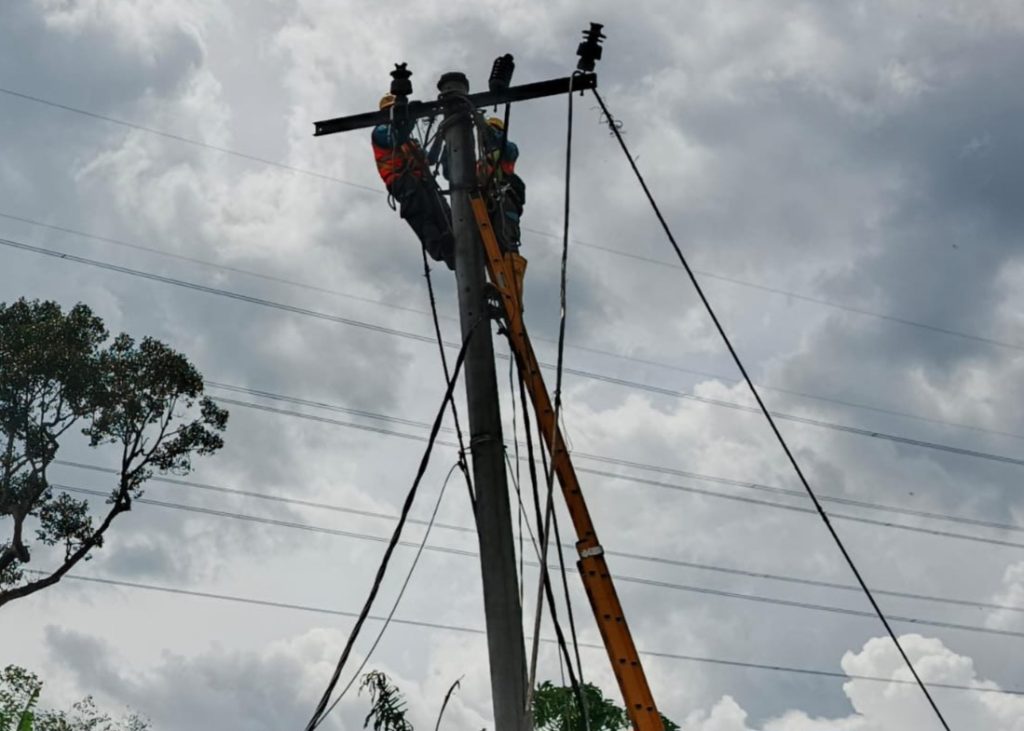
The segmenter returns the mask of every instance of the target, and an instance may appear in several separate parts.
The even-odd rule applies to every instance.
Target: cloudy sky
[[[140,709],[161,729],[300,729],[320,694],[363,598],[417,464],[444,385],[434,345],[187,287],[182,282],[431,337],[418,244],[388,207],[363,132],[313,139],[312,121],[373,108],[396,60],[410,63],[417,97],[432,97],[440,73],[460,69],[482,90],[494,56],[513,52],[519,83],[564,75],[574,67],[578,32],[593,20],[607,24],[599,83],[685,250],[795,452],[926,681],[940,706],[954,729],[1024,730],[1024,687],[1024,506],[1020,494],[1024,383],[1024,97],[1016,71],[1024,65],[1024,6],[1012,0],[882,0],[852,3],[774,2],[420,2],[404,7],[360,0],[7,0],[0,7],[0,301],[24,296],[90,304],[114,331],[154,335],[190,356],[232,413],[224,451],[200,463],[190,482],[322,504],[308,506],[154,480],[143,503],[118,521],[106,546],[77,575],[54,588],[0,609],[0,660],[31,667],[48,682],[44,702],[58,706],[92,693],[104,707]],[[576,99],[565,420],[599,532],[611,564],[660,709],[689,731],[922,731],[940,728],[897,656],[761,418],[743,409],[752,402],[671,252],[590,96]],[[435,528],[396,617],[463,629],[393,624],[370,663],[401,683],[417,727],[431,726],[448,685],[463,677],[447,715],[449,728],[492,727],[479,572],[472,533]],[[565,134],[565,98],[519,104],[511,120],[528,189],[526,315],[542,360],[554,359]],[[446,445],[436,451],[413,516],[427,517],[456,454]],[[473,524],[464,485],[450,483],[439,514],[447,527]],[[109,473],[62,465],[53,479],[78,489],[109,490]],[[451,273],[434,271],[447,339],[458,339]],[[603,651],[583,648],[585,676],[617,694]],[[359,729],[367,701],[352,694],[325,727]],[[376,610],[386,612],[415,553],[401,548]],[[570,578],[583,643],[600,642],[581,588]],[[72,439],[61,458],[103,468],[112,464]],[[513,441],[506,360],[498,360],[507,442]],[[540,677],[559,680],[557,655],[542,645]],[[51,257],[13,244],[53,250],[137,273]],[[321,403],[300,405],[223,388],[246,388]],[[412,439],[351,428],[353,423],[411,435]],[[371,623],[356,652],[360,660],[379,624]]]

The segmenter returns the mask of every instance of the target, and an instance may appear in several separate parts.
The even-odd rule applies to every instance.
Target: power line
[[[470,338],[482,320],[478,319],[468,330],[458,354],[452,372],[451,378],[447,380],[445,394],[437,411],[429,437],[414,479],[403,503],[399,519],[396,523],[376,573],[370,591],[342,652],[329,682],[305,730],[312,731],[320,725],[333,707],[328,708],[333,692],[353,648],[361,628],[367,617],[385,576],[393,552],[399,543],[401,534],[417,493],[419,485],[427,469],[436,438],[447,407],[452,400],[454,389],[464,361]]]
[[[776,426],[769,411],[762,401],[747,372],[731,344],[686,260],[671,234],[668,227],[646,185],[618,129],[612,122],[612,118],[600,95],[595,91],[596,96],[609,121],[609,126],[615,134],[648,198],[679,256],[681,263],[686,270],[720,333],[726,343],[751,391],[789,458],[821,517],[832,534],[836,542],[875,609],[876,613],[886,628],[939,719],[945,728],[950,729],[941,713],[900,644],[899,640],[890,627],[884,615],[872,596],[870,591],[842,543],[838,535],[832,527],[824,510],[819,503],[813,491],[800,470],[781,433]],[[188,139],[135,124],[125,122],[100,115],[92,114],[8,90],[3,90],[9,94],[37,102],[48,104],[68,110],[88,114],[99,119],[127,126],[136,129],[213,149],[235,155],[241,154],[227,149],[193,141]],[[249,155],[240,156],[263,163],[295,170],[296,169]],[[906,442],[918,446],[926,446],[927,443],[910,440]],[[1024,464],[1024,460],[1013,460],[1006,458],[1004,460],[1019,464]],[[361,614],[357,627],[365,618],[366,610]],[[436,425],[431,437],[431,444],[437,432]],[[960,454],[971,454],[971,450],[960,450]],[[451,383],[449,384],[447,400],[451,394]],[[853,433],[868,433],[861,430],[853,430]],[[310,729],[317,724],[311,721]],[[441,414],[438,414],[438,427]],[[408,504],[402,514],[407,512]],[[317,715],[324,709],[320,708]],[[561,374],[559,367],[559,379]]]
[[[66,105],[4,88],[0,88],[0,93],[114,124],[195,146],[267,165],[281,169],[376,193],[382,192],[377,188],[355,183],[333,176],[311,170],[301,168],[186,137],[139,124],[95,113],[79,108]]]
[[[567,313],[567,286],[571,191],[571,174],[573,127],[573,102],[572,83],[570,82],[567,117],[567,130],[564,185],[563,233],[560,269],[559,302],[559,317],[552,426],[547,447],[550,460],[546,477],[548,493],[544,528],[538,525],[543,542],[540,571],[552,621],[568,672],[585,731],[591,731],[588,707],[580,685],[585,683],[571,598],[566,575],[566,569],[557,518],[553,503],[556,450],[556,437],[562,406],[562,390]],[[574,655],[570,657],[558,616],[546,558],[553,527],[561,580]],[[529,678],[532,690],[536,667],[534,661]],[[543,444],[541,426],[538,420],[538,433]],[[520,382],[524,378],[520,362]],[[527,430],[527,438],[532,442],[532,437]],[[524,413],[528,410],[524,402]],[[577,664],[573,668],[573,658]]]
[[[858,315],[965,339],[1014,350],[1024,350],[1023,344],[987,337],[866,309],[822,298],[747,281],[699,269],[692,269],[695,273],[703,277],[717,280],[740,286],[836,309]],[[655,265],[680,270],[684,269],[676,263],[620,250],[610,247],[574,240],[575,244],[617,256]],[[559,238],[555,234],[524,227],[523,230],[549,238]]]
[[[89,239],[95,240],[229,272],[236,273],[315,292],[324,293],[365,303],[423,316],[431,314],[425,310],[361,296],[337,290],[238,267],[226,265],[161,249],[141,245],[7,213],[0,212],[0,217]],[[758,384],[760,388],[802,398],[938,425],[1016,439],[1024,440],[1024,434],[982,427],[849,400],[764,384]],[[734,379],[735,375],[689,368],[661,361],[647,359],[594,347],[566,342],[566,347],[589,353],[701,377],[730,381]],[[534,335],[533,340],[557,344],[558,340]],[[442,320],[457,321],[454,317],[441,315]]]
[[[573,451],[574,456],[582,459],[722,484],[746,489],[805,498],[804,491],[766,485],[755,482],[738,480],[578,451]],[[849,506],[958,523],[1007,531],[1024,532],[1024,527],[1017,525],[869,502],[825,493],[818,496],[821,500]],[[430,427],[425,422],[390,416],[362,410],[358,410],[262,391],[210,382],[206,383],[211,386],[282,401],[360,415],[369,418],[421,428]],[[300,412],[274,408],[259,404],[226,398],[220,398],[224,403],[351,428],[358,429],[420,441],[422,437],[415,435],[314,416]],[[594,474],[638,481],[632,477],[590,470]],[[656,486],[674,487],[655,482],[647,483]],[[441,441],[444,446],[458,446],[450,442]],[[963,537],[954,533],[953,537]]]
[[[416,333],[291,305],[170,277],[155,274],[50,249],[43,248],[0,237],[0,245],[48,256],[206,293],[226,297],[253,304],[421,342],[434,343],[433,338]],[[964,448],[821,420],[778,412],[771,412],[774,418],[880,440],[1018,466],[1024,466],[1024,459]],[[572,368],[563,368],[564,372],[583,378],[750,413],[758,413],[758,409],[744,404],[709,398]],[[555,368],[551,364],[540,362],[542,368]],[[458,347],[454,344],[446,342],[447,347]]]
[[[625,480],[638,483],[726,500],[762,505],[801,513],[814,514],[813,509],[740,496],[724,494],[687,486],[673,485],[631,476],[578,467],[577,472]],[[220,402],[313,421],[407,439],[413,441],[424,442],[425,438],[420,435],[398,432],[382,428],[348,422],[257,404],[220,397]],[[1024,544],[996,539],[968,535],[853,516],[830,513],[837,519],[925,534],[1024,549]],[[788,494],[803,498],[804,494],[797,491],[729,480],[722,478],[706,477],[708,481],[730,484],[745,489]],[[864,502],[859,506],[894,512],[908,512],[896,507],[874,505]],[[677,474],[682,471],[648,465],[647,469]],[[608,462],[612,458],[601,458],[577,452],[574,456],[586,459],[597,459]],[[458,448],[456,443],[438,439],[436,443],[447,447]],[[942,519],[959,520],[952,516],[946,516]],[[827,501],[831,498],[822,496],[822,500]],[[940,514],[930,514],[936,517]]]
[[[605,548],[606,555],[646,562],[745,577],[846,591],[860,592],[860,586],[696,562],[662,556],[649,555]],[[150,481],[264,500],[273,502],[327,510],[335,512],[394,521],[399,517],[394,514],[310,501],[257,492],[235,489],[178,479],[154,476]],[[877,594],[907,599],[975,608],[1019,612],[1024,613],[1024,606],[1019,606],[927,595],[902,591],[875,589]],[[79,463],[54,460],[57,464],[115,475],[119,474],[117,470]],[[433,527],[449,531],[475,535],[476,528],[434,521]],[[406,522],[427,526],[431,521],[409,517]],[[536,542],[530,530],[530,535],[536,549]],[[563,548],[572,549],[572,545],[564,544]],[[102,494],[96,490],[87,494]],[[61,484],[61,489],[70,489]],[[70,488],[78,491],[84,488]]]
[[[416,333],[391,328],[363,321],[334,315],[209,286],[121,266],[50,249],[43,248],[0,237],[0,245],[53,257],[59,259],[100,268],[149,280],[211,294],[318,319],[352,326],[421,342],[434,343],[433,338]]]
[[[762,505],[807,514],[816,514],[813,509],[740,496],[728,495],[692,487],[675,485],[602,471],[578,467],[577,472],[627,480],[638,483],[726,500]],[[424,442],[424,437],[382,428],[348,422],[221,397],[220,402],[313,421],[403,438],[412,441]],[[859,517],[830,513],[834,518],[919,533],[1017,548],[1024,548],[1024,544],[990,538],[986,538]],[[803,498],[804,494],[798,491],[709,477],[709,481],[724,483],[747,489],[788,494]],[[620,461],[576,452],[575,457],[615,463]],[[902,512],[899,508],[877,506],[864,502],[859,506],[888,510],[892,512]],[[683,471],[649,465],[647,469],[675,474]],[[437,439],[439,445],[457,448],[455,443]],[[626,465],[630,465],[629,461],[621,460]]]
[[[446,382],[451,380],[448,362],[445,352],[445,344],[441,329],[440,320],[432,282],[431,272],[425,247],[421,247],[421,252],[430,308],[443,374]],[[463,475],[471,504],[475,507],[476,503],[476,496],[471,475],[466,459],[466,453],[465,442],[460,422],[458,410],[455,399],[451,398],[449,402],[454,428],[459,450],[457,465]]]
[[[14,97],[184,143],[316,178],[383,195],[384,190],[315,171],[297,167],[149,127],[8,89],[0,87],[0,93]],[[824,306],[859,315],[1009,349],[1024,350],[1024,345],[969,333],[870,310],[774,287],[759,284],[701,270],[694,271],[702,276],[736,285]],[[633,260],[670,268],[681,268],[675,263],[574,239],[576,245]],[[551,238],[560,238],[555,234],[523,226],[524,231]]]
[[[618,142],[644,193],[689,279],[745,381],[750,391],[822,520],[872,606],[876,615],[885,628],[943,728],[950,731],[947,721],[922,680],[864,579],[805,476],[792,452],[750,377],[741,359],[724,329],[660,210],[623,138],[619,129],[599,92],[594,88],[593,93],[606,117],[609,128]]]
[[[380,543],[419,550],[419,542],[397,540],[392,543],[388,538],[359,532],[321,527],[301,522],[255,516],[229,511],[187,505],[142,497],[133,502],[163,508],[304,531],[308,532]],[[876,617],[876,613],[845,607],[839,607],[738,592],[624,575],[616,575],[616,580],[627,583],[745,601],[870,619]],[[1018,638],[1024,638],[1024,632],[970,625],[892,614],[891,620],[915,625]],[[423,549],[431,552],[468,558],[479,558],[478,554],[470,550],[426,544]],[[59,489],[80,494],[106,496],[105,492],[64,485],[55,485]],[[526,565],[540,569],[541,564],[527,560]],[[566,568],[566,572],[577,573],[574,569]]]
[[[180,254],[163,249],[141,245],[115,238],[89,233],[78,229],[74,229],[0,211],[0,217],[34,226],[127,248],[223,271],[252,277],[305,290],[331,295],[419,315],[428,315],[426,311],[411,307],[407,307],[338,290],[252,270],[219,263],[204,259]]]
[[[359,666],[353,673],[349,681],[331,704],[326,710],[324,715],[329,715],[341,701],[360,676],[379,645],[395,614],[407,589],[427,543],[448,484],[454,471],[460,467],[458,461],[450,469],[442,484],[430,518],[427,522],[425,531],[401,586],[390,609],[370,647],[365,654]]]
[[[894,442],[900,444],[956,454],[991,461],[1024,466],[1024,460],[1008,456],[906,437],[889,433],[775,411],[771,411],[772,416],[777,419],[870,438]],[[761,413],[758,408],[734,402],[711,398],[591,372],[565,367],[565,372],[579,377],[671,397],[757,414]],[[550,368],[549,364],[541,363],[541,367]]]
[[[100,577],[88,577],[75,574],[66,574],[62,580],[68,580],[149,591],[263,607],[353,618],[357,616],[355,612],[225,594],[131,582]],[[818,669],[752,662],[686,654],[639,650],[641,655],[670,660],[801,675],[902,685],[916,685],[913,681],[887,677],[843,673]],[[486,630],[436,622],[398,618],[394,618],[391,623],[412,627],[483,636]],[[931,687],[985,694],[1016,696],[1024,696],[1024,690],[1003,689],[936,682],[931,682]],[[581,647],[603,652],[605,648],[601,645],[581,643]],[[383,616],[371,615],[367,618],[374,621],[385,621]],[[554,643],[554,639],[542,638],[541,642]],[[42,572],[26,570],[35,573]]]
[[[652,480],[587,468],[578,467],[577,472],[617,479],[639,484],[705,496],[712,498],[768,507],[815,516],[817,512],[812,508],[780,503],[738,495],[724,494],[696,487],[670,484]],[[1017,543],[1009,541],[902,524],[850,515],[829,512],[830,517],[839,520],[895,529],[946,538],[964,540],[1012,548],[1024,548],[1024,543]]]

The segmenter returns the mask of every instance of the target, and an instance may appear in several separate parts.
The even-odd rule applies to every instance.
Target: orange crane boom
[[[500,295],[507,322],[509,340],[516,356],[522,378],[535,410],[539,431],[549,451],[553,469],[558,479],[577,536],[578,568],[623,697],[626,710],[636,731],[663,731],[663,725],[622,608],[575,471],[560,429],[555,420],[556,415],[524,324],[511,259],[500,250],[484,201],[478,191],[469,197],[484,248],[486,265],[490,279]],[[549,443],[554,434],[553,449]]]

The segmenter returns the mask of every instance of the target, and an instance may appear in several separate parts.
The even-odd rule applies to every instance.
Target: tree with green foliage
[[[36,675],[20,667],[9,665],[0,674],[0,731],[149,731],[151,727],[148,721],[133,712],[119,720],[114,720],[107,714],[99,712],[92,698],[88,697],[74,704],[70,711],[56,710],[39,710],[38,705],[43,683]]]
[[[533,698],[533,715],[535,731],[586,731],[586,725],[583,719],[574,689],[570,686],[557,686],[546,680],[536,688]],[[392,684],[384,673],[374,670],[362,677],[360,690],[369,689],[372,707],[364,722],[364,729],[372,722],[374,731],[413,731],[412,725],[406,718],[406,704],[398,688]],[[586,704],[590,731],[628,731],[632,726],[625,710],[606,697],[598,687],[589,683],[581,685],[581,693]],[[661,717],[665,731],[679,731],[679,725],[662,715]],[[448,700],[446,696],[442,709],[442,715]],[[448,694],[457,686],[457,681]]]
[[[203,394],[203,378],[185,356],[148,336],[139,342],[122,333],[107,346],[108,334],[101,319],[82,303],[64,313],[58,303],[20,300],[11,304],[0,304],[0,522],[12,521],[10,537],[0,537],[0,606],[53,585],[101,544],[115,517],[129,510],[153,472],[183,474],[191,472],[193,455],[209,455],[220,449],[228,414]],[[47,473],[69,431],[77,425],[90,447],[112,447],[119,453],[118,476],[95,527],[88,502],[53,487]],[[31,527],[42,545],[64,547],[61,565],[32,581],[25,578],[31,556],[27,532]]]
[[[374,670],[364,675],[361,680],[360,691],[367,690],[371,701],[371,708],[364,721],[364,729],[372,722],[374,731],[413,731],[412,725],[406,718],[406,704],[398,688],[392,684],[384,673]]]
[[[555,686],[549,681],[544,681],[536,690],[534,696],[534,723],[537,731],[585,731],[585,725],[573,687]],[[589,683],[584,683],[581,687],[581,693],[586,707],[590,731],[625,731],[632,727],[626,711],[604,695],[598,687]],[[661,715],[665,731],[678,731],[679,726],[669,719]]]

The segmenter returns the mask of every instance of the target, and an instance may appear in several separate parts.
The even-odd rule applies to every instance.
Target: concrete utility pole
[[[402,62],[392,72],[391,93],[397,97],[393,109],[374,111],[316,122],[314,135],[318,136],[394,123],[396,119],[415,120],[443,114],[449,167],[452,220],[455,243],[455,268],[462,335],[469,339],[464,364],[476,501],[475,513],[480,549],[495,725],[495,731],[532,731],[532,709],[527,709],[527,675],[522,618],[503,443],[485,271],[485,257],[469,196],[478,187],[472,111],[491,106],[593,89],[598,84],[593,65],[601,55],[601,25],[592,24],[577,52],[581,58],[578,72],[569,77],[510,87],[513,64],[510,54],[496,60],[487,91],[469,95],[468,79],[460,72],[446,73],[437,84],[441,94],[436,102],[412,101],[411,73]]]
[[[496,731],[527,731],[533,726],[526,708],[526,663],[515,554],[490,319],[487,297],[483,250],[469,200],[470,189],[476,185],[476,160],[471,109],[462,104],[445,104],[446,144],[450,170],[452,221],[455,240],[455,267],[462,336],[469,339],[464,364],[474,482],[476,493],[475,516],[479,540],[495,725]],[[461,72],[445,73],[438,84],[442,100],[453,95],[468,96],[469,82]]]

